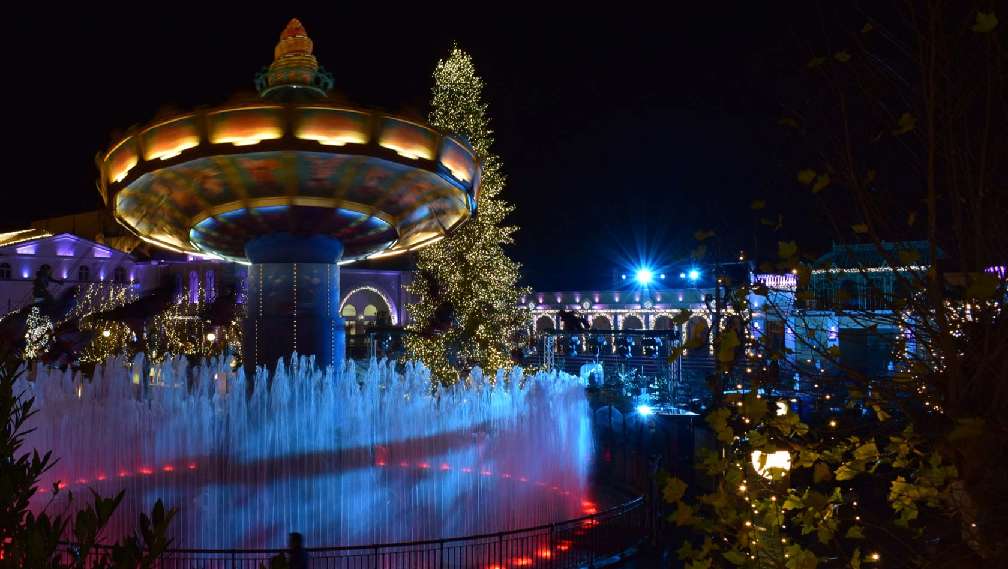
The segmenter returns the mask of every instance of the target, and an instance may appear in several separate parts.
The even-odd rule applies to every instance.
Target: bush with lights
[[[850,48],[815,56],[805,69],[827,81],[821,96],[841,98],[837,105],[815,104],[807,113],[792,111],[781,122],[823,163],[799,170],[796,184],[816,197],[835,227],[850,227],[839,239],[859,241],[873,256],[851,267],[817,266],[791,241],[778,242],[778,260],[760,272],[795,274],[797,291],[775,290],[765,284],[741,285],[728,297],[746,332],[723,331],[715,348],[718,367],[711,379],[715,403],[705,416],[715,443],[698,457],[699,479],[691,488],[677,478],[664,479],[664,497],[674,510],[668,519],[689,535],[677,554],[690,569],[730,566],[793,569],[824,567],[996,567],[1008,560],[1008,446],[1008,393],[1005,388],[1008,371],[1008,282],[999,261],[1008,247],[1008,228],[1002,219],[1008,194],[992,187],[1005,176],[1005,164],[978,159],[1006,143],[1008,115],[988,102],[1004,99],[1006,85],[993,70],[1004,68],[1004,51],[993,31],[998,27],[997,15],[969,5],[906,4],[906,18],[888,29],[875,19],[848,33]],[[873,377],[843,361],[838,343],[809,332],[816,324],[801,322],[816,311],[858,323],[866,330],[897,330],[889,355],[893,365],[885,377]],[[762,298],[762,311],[789,325],[797,348],[812,353],[817,364],[804,386],[785,382],[763,362],[783,360],[786,355],[754,326],[748,302]],[[863,308],[839,290],[829,305],[801,311],[785,302],[812,303],[812,274],[819,279],[864,277],[861,294],[877,300],[877,307]],[[907,196],[878,190],[880,178],[917,180],[924,195]],[[894,234],[926,235],[927,259],[909,247],[891,247],[881,237]],[[910,57],[908,81],[894,82],[880,55]],[[886,272],[892,290],[877,290],[871,272]],[[918,157],[927,156],[931,167],[920,170],[913,167]],[[768,208],[766,199],[752,202],[755,213]],[[765,217],[765,225],[779,231],[781,223]],[[914,30],[906,44],[898,43],[904,30]],[[892,115],[891,100],[908,107]],[[946,263],[938,262],[940,251],[952,252]],[[842,218],[853,210],[857,221]]]

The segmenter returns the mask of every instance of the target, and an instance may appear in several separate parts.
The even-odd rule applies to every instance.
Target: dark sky
[[[1,222],[4,229],[24,227],[30,220],[100,207],[93,156],[108,145],[112,133],[151,119],[164,106],[182,109],[222,103],[235,91],[251,91],[253,74],[271,61],[273,47],[289,17],[299,16],[314,41],[319,61],[336,76],[336,91],[355,104],[425,116],[434,63],[457,41],[470,52],[487,85],[486,97],[509,184],[505,196],[517,206],[512,221],[520,227],[512,254],[526,266],[526,279],[538,289],[568,289],[609,284],[612,269],[643,259],[670,262],[688,255],[696,229],[717,228],[727,257],[753,248],[753,214],[747,206],[753,198],[792,190],[795,168],[778,141],[779,93],[807,58],[799,46],[800,20],[774,3],[677,3],[675,14],[636,10],[607,14],[581,6],[572,13],[527,11],[490,18],[478,13],[453,19],[429,11],[404,15],[382,2],[370,12],[351,12],[345,3],[328,3],[332,10],[285,8],[171,14],[163,3],[157,16],[145,10],[53,14],[48,10],[23,15],[8,36],[5,89],[21,101],[12,118],[24,144],[15,153],[6,192],[20,197]],[[769,235],[760,246],[772,251],[776,237]],[[795,203],[788,215],[801,214],[804,204]]]

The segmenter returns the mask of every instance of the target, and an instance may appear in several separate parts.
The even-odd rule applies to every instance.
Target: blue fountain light
[[[641,404],[636,407],[637,413],[642,416],[650,416],[654,414],[654,409],[649,405],[645,404]]]
[[[694,281],[694,282],[698,280],[700,276],[700,271],[696,269],[690,269],[688,272],[688,278],[690,281]]]

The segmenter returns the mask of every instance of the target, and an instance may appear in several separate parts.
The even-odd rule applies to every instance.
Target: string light
[[[419,333],[406,336],[405,343],[410,356],[423,361],[443,383],[458,381],[458,370],[477,365],[485,369],[510,368],[512,340],[524,328],[528,318],[528,308],[516,301],[532,291],[518,287],[520,266],[506,255],[503,247],[511,243],[515,228],[503,224],[513,206],[498,197],[505,186],[500,160],[491,150],[493,141],[482,99],[483,81],[477,76],[470,56],[456,46],[446,60],[440,60],[435,69],[430,121],[433,126],[467,139],[481,160],[482,172],[475,216],[437,243],[419,251],[416,278],[407,289],[418,301],[408,306],[411,317],[410,330]]]

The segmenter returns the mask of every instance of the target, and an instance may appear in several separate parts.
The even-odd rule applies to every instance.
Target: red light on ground
[[[451,469],[450,465],[446,463],[442,463],[440,466],[440,470],[443,471],[447,471]]]
[[[542,481],[537,481],[536,484],[537,486],[541,486],[542,487],[546,486],[546,483]]]
[[[384,461],[377,461],[375,466],[382,467],[386,466],[386,462]]]
[[[129,472],[127,471],[120,471],[119,470],[118,475],[120,478],[128,477],[129,476]]]
[[[534,563],[531,557],[519,557],[512,560],[512,564],[517,567],[530,566]]]
[[[187,467],[189,470],[193,470],[197,469],[197,464],[195,463],[189,463]]]
[[[582,500],[580,505],[584,508],[593,508],[597,506],[594,502],[587,500]]]
[[[525,483],[523,482],[528,482],[528,478],[523,476],[519,478],[519,481]]]
[[[542,548],[537,551],[537,556],[542,559],[550,559],[552,556],[552,552],[547,548]]]
[[[153,473],[153,470],[147,467],[141,467],[138,471],[140,474],[145,475],[149,475]]]
[[[58,482],[57,486],[59,489],[63,489],[67,487],[67,483],[63,482]]]
[[[422,469],[428,469],[430,468],[430,464],[425,462],[420,462],[422,463],[418,463],[418,467]]]
[[[556,547],[557,550],[562,551],[567,551],[569,550],[571,546],[571,542],[566,540],[562,541],[560,541]]]
[[[511,474],[507,473],[503,473],[501,476],[502,478],[509,479],[511,478]]]
[[[96,477],[98,481],[102,481],[106,480],[106,475],[104,474],[100,474]]]
[[[551,486],[551,490],[555,491],[559,491],[559,487],[554,485],[555,486]]]
[[[597,526],[599,523],[599,521],[595,519],[587,519],[589,520],[584,520],[582,523],[582,527],[587,527],[585,528]]]
[[[481,473],[484,476],[491,476],[492,474],[493,473],[489,470],[482,470]]]
[[[402,461],[398,464],[403,468],[407,468],[410,466],[409,462],[405,461]]]
[[[86,479],[78,479],[77,482],[78,484],[82,484],[83,485],[88,483],[88,480]]]
[[[472,468],[468,467],[463,467],[462,470],[462,472],[466,473],[470,473],[472,472]]]
[[[598,512],[597,508],[593,507],[586,507],[582,509],[585,514],[594,514],[598,513]]]
[[[492,565],[487,565],[485,569],[503,569],[501,565],[497,564],[490,564]]]
[[[172,472],[175,470],[174,469],[173,465],[164,465],[162,468],[163,471],[168,472]]]

